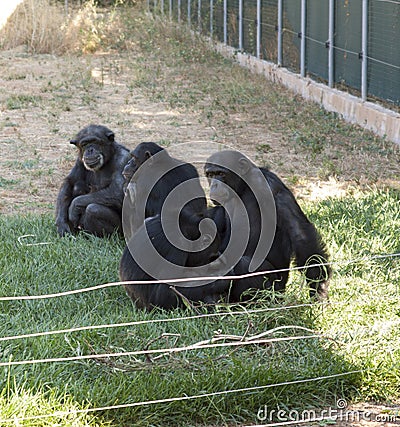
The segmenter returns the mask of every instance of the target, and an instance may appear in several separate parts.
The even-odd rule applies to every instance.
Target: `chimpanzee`
[[[125,180],[125,188],[129,183],[134,174],[144,162],[157,153],[164,151],[164,148],[153,142],[141,142],[135,149],[130,152],[130,159],[125,166],[123,171],[123,175]]]
[[[190,181],[189,187],[191,194],[175,192],[175,205],[183,197],[190,199],[181,214],[188,215],[205,211],[207,203],[206,198],[200,184],[198,172],[192,164],[181,161],[170,156],[166,150],[153,142],[141,142],[131,153],[131,159],[123,169],[125,196],[123,211],[123,217],[124,233],[127,240],[140,228],[146,218],[160,214],[166,199],[176,187],[186,181]],[[196,193],[198,197],[192,197]],[[183,207],[178,204],[179,208]]]
[[[126,193],[123,210],[124,231],[127,243],[120,262],[120,277],[122,281],[161,279],[167,281],[172,278],[212,275],[226,274],[222,260],[218,260],[220,243],[216,225],[210,217],[204,192],[200,184],[198,172],[194,166],[171,157],[166,150],[151,142],[141,143],[131,154],[133,158],[124,169]],[[138,307],[152,308],[157,307],[168,309],[184,306],[183,297],[193,302],[203,301],[207,303],[216,302],[228,289],[228,280],[221,281],[193,282],[171,287],[166,283],[158,284],[124,285],[128,294]],[[221,220],[213,212],[216,221]]]
[[[307,267],[307,265],[325,263],[328,257],[325,247],[316,229],[303,212],[292,193],[274,173],[265,168],[258,168],[239,152],[226,150],[216,153],[209,157],[205,165],[205,172],[210,185],[210,199],[226,209],[226,226],[222,236],[220,252],[224,252],[231,242],[235,246],[242,243],[244,237],[238,236],[238,230],[246,228],[247,223],[248,237],[242,255],[232,269],[236,276],[256,271],[288,269],[293,256],[298,267],[305,267],[305,274],[311,297],[317,293],[319,298],[327,298],[330,270],[328,266],[316,267]],[[275,272],[265,276],[248,277],[233,282],[230,292],[229,301],[234,302],[247,299],[243,292],[252,289],[267,289],[272,288],[277,291],[283,291],[290,273],[286,272]]]
[[[114,138],[114,132],[104,126],[92,124],[82,129],[70,143],[78,147],[78,155],[74,166],[62,184],[56,203],[56,224],[59,235],[73,234],[82,230],[100,237],[108,235],[121,228],[122,205],[124,196],[123,189],[124,180],[122,174],[123,168],[130,158],[128,149],[116,142]]]

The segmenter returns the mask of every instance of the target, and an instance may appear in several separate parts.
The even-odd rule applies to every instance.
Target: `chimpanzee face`
[[[125,167],[122,174],[124,177],[126,186],[129,183],[133,176],[139,168],[144,163],[157,153],[164,150],[163,148],[152,142],[143,142],[138,145],[135,149],[130,152],[131,158]]]
[[[105,154],[107,150],[104,145],[100,142],[96,141],[85,141],[85,143],[80,144],[80,148],[82,159],[84,165],[87,170],[96,171],[100,170],[104,166],[106,157]]]
[[[138,160],[136,156],[131,151],[131,158],[125,166],[123,170],[122,174],[125,180],[125,184],[128,184],[138,168]]]
[[[241,196],[243,193],[244,182],[240,176],[226,168],[218,165],[207,163],[205,167],[205,174],[208,180],[210,188],[209,196],[212,202],[218,205],[228,201],[235,195]]]
[[[211,200],[214,204],[218,205],[222,204],[230,199],[230,190],[227,184],[227,179],[230,172],[224,168],[211,164],[207,164],[205,170],[205,174],[207,178],[209,185],[210,189],[209,194]]]
[[[79,156],[85,168],[90,171],[98,171],[113,157],[114,137],[114,133],[106,127],[90,125],[79,132],[76,138],[70,141],[70,143],[76,146],[79,150]]]

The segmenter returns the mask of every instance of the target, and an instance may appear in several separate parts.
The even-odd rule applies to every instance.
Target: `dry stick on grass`
[[[176,350],[180,352],[197,348],[201,349],[203,347],[207,348],[208,345],[217,343],[222,341],[228,344],[234,342],[240,342],[249,343],[254,342],[254,344],[263,345],[271,345],[271,338],[264,341],[261,339],[266,336],[282,330],[295,329],[310,332],[314,337],[325,338],[337,343],[336,340],[323,334],[318,333],[311,329],[295,325],[288,325],[275,328],[246,338],[249,328],[246,329],[245,334],[241,335],[232,335],[216,333],[212,339],[205,340],[177,349],[173,348],[166,352],[158,356],[158,358],[170,355]],[[296,339],[296,336],[292,337]],[[157,339],[151,341],[153,342]],[[235,349],[234,351],[240,346]]]
[[[222,334],[215,332],[214,336],[210,339],[201,341],[187,346],[177,348],[176,344],[181,337],[181,334],[176,334],[164,333],[148,342],[143,350],[152,352],[149,348],[151,344],[163,338],[168,340],[169,337],[174,337],[176,338],[171,348],[166,348],[164,353],[159,353],[153,360],[148,353],[144,354],[147,362],[153,363],[157,360],[167,356],[172,357],[174,353],[189,351],[194,349],[209,348],[210,345],[223,341],[221,347],[225,342],[228,347],[230,343],[239,342],[250,344],[254,341],[254,345],[270,345],[275,339],[269,339],[263,340],[262,338],[273,333],[285,330],[295,329],[312,333],[309,337],[326,338],[338,344],[337,340],[322,334],[318,333],[311,329],[305,327],[294,325],[283,326],[277,327],[259,334],[245,337],[252,325],[250,322],[243,335],[236,335]],[[109,358],[99,358],[94,354],[92,359],[98,363],[104,364],[112,368],[124,371],[135,370],[134,368],[127,369],[126,365],[116,363]],[[86,341],[85,341],[89,348],[94,352],[94,348]],[[296,339],[307,337],[299,337],[295,335],[287,339],[293,338]],[[239,348],[238,344],[233,351]],[[220,356],[216,360],[224,357]],[[181,359],[178,363],[182,364]],[[278,338],[275,341],[282,340]]]
[[[189,308],[195,312],[195,313],[200,314],[199,310],[197,310],[193,304],[180,292],[177,290],[175,286],[170,286],[169,289],[174,292],[177,296],[181,298],[184,304],[187,308]]]
[[[104,365],[114,370],[120,370],[118,371],[126,372],[127,370],[124,365],[116,362],[110,358],[99,358],[94,355],[92,359],[94,362],[100,365]],[[94,348],[85,338],[84,341],[92,353],[96,353]]]
[[[144,348],[144,350],[149,350],[150,345],[157,341],[161,339],[166,339],[167,343],[169,337],[176,337],[176,338],[173,344],[173,348],[174,346],[175,348],[178,341],[181,336],[180,334],[164,333],[161,334],[161,335],[149,341]],[[152,363],[153,363],[153,361],[163,357],[165,356],[162,354],[157,356],[153,359],[151,358],[149,354],[145,354],[146,360],[147,362]]]

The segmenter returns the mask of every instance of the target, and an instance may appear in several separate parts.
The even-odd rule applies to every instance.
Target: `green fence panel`
[[[400,0],[334,0],[334,52],[332,69],[334,86],[343,89],[353,91],[356,95],[360,95],[363,52],[362,51],[362,15],[363,5],[368,4],[367,52],[367,96],[381,99],[395,105],[400,105]],[[171,13],[174,20],[178,19],[207,35],[211,35],[219,41],[224,41],[224,5],[226,1],[227,44],[235,48],[239,48],[239,34],[242,29],[242,50],[254,57],[257,53],[257,30],[260,25],[260,58],[277,63],[278,58],[277,43],[278,0],[260,0],[260,23],[257,14],[257,0],[173,0],[164,3],[164,15],[169,16],[171,3],[172,7]],[[327,84],[329,76],[329,0],[305,0],[305,71],[307,75]],[[301,27],[301,9],[302,0],[282,0],[282,30],[282,65],[295,72],[300,73]],[[240,1],[242,2],[242,21],[239,20]],[[149,6],[155,10],[155,3],[150,2]]]
[[[369,28],[368,69],[368,90],[369,94],[386,100],[395,104],[400,105],[400,2],[391,2],[385,1],[369,0]]]

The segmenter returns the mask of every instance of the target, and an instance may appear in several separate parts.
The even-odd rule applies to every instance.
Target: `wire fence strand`
[[[32,300],[47,299],[61,297],[104,289],[124,285],[143,285],[166,284],[176,284],[182,286],[187,282],[198,282],[214,280],[234,280],[285,272],[305,270],[309,268],[342,265],[347,265],[360,262],[387,259],[396,257],[400,257],[400,253],[393,253],[391,254],[379,254],[356,258],[348,260],[341,260],[329,262],[310,264],[305,266],[271,270],[267,270],[239,275],[235,275],[196,277],[181,278],[162,280],[139,280],[112,282],[73,290],[55,293],[39,295],[5,296],[0,297],[0,301],[13,301]]]
[[[129,327],[160,323],[168,323],[185,321],[199,319],[205,319],[230,316],[233,317],[246,315],[259,314],[267,312],[279,311],[295,309],[305,307],[312,307],[317,305],[324,306],[330,304],[329,302],[318,302],[314,303],[309,303],[275,307],[268,307],[260,309],[248,309],[241,311],[227,311],[212,313],[208,313],[196,315],[171,318],[155,319],[126,322],[111,324],[93,325],[83,326],[72,328],[51,331],[47,331],[24,334],[10,336],[0,337],[0,342],[39,337],[62,334],[66,334],[83,331],[103,329],[108,329],[122,327]]]
[[[0,419],[0,424],[8,424],[17,422],[30,421],[48,418],[51,417],[63,417],[74,414],[86,414],[95,412],[99,412],[122,409],[166,403],[185,401],[215,397],[237,393],[246,393],[264,390],[270,388],[301,384],[309,382],[314,382],[346,376],[358,374],[364,372],[363,370],[354,370],[347,372],[312,378],[302,379],[284,382],[237,389],[219,391],[188,396],[183,396],[138,402],[137,402],[114,405],[92,408],[81,409],[66,411],[58,411],[50,414],[46,414],[27,417]]]
[[[200,345],[196,344],[182,347],[178,347],[159,349],[128,351],[111,353],[95,354],[84,355],[65,357],[27,360],[3,362],[0,362],[0,367],[5,367],[51,363],[73,362],[89,360],[104,359],[127,356],[153,355],[156,354],[171,354],[184,352],[194,350],[225,347],[237,347],[242,346],[268,344],[278,342],[302,340],[325,337],[320,334],[312,334],[314,335],[309,335],[286,337],[267,339],[246,340],[237,342],[236,341],[232,342],[208,344]]]
[[[334,338],[318,333],[310,329],[295,325],[290,325],[276,328],[248,338],[237,341],[215,342],[216,337],[206,341],[185,346],[119,352],[39,359],[2,362],[0,366],[5,367],[50,363],[89,361],[97,362],[111,358],[155,355],[159,357],[201,349],[228,348],[237,348],[252,345],[268,345],[273,343],[314,339],[329,339],[335,341]],[[286,385],[291,385],[340,377],[363,372],[363,370],[356,370],[332,375],[247,388],[236,389],[195,395],[168,398],[123,404],[75,410],[63,411],[29,417],[2,419],[0,425],[5,424],[56,417],[62,417],[73,414],[87,413],[166,403],[198,399],[231,394],[259,391],[264,389]],[[151,323],[159,323],[226,316],[248,315],[277,310],[287,310],[302,307],[309,307],[317,305],[309,303],[282,307],[273,307],[260,309],[212,313],[164,319],[155,319],[113,324],[83,326],[74,328],[17,335],[6,337],[0,337],[0,341],[39,337],[49,335],[62,334],[93,329],[128,327]],[[35,296],[11,297],[2,297],[0,300],[37,299],[51,298],[57,296],[63,296],[106,288],[127,283],[142,284],[144,281],[133,281],[131,282],[116,282],[60,293]],[[400,256],[400,252],[390,254],[379,254],[355,258],[348,260],[339,260],[328,263],[313,264],[307,267],[333,265],[348,265],[354,263],[396,258]],[[265,336],[281,330],[292,328],[309,332],[309,334],[296,335],[281,337],[265,338]],[[253,275],[270,274],[271,270],[238,276],[227,276],[234,278],[248,277]],[[204,278],[180,278],[173,281],[178,282],[190,280],[204,280]],[[294,423],[289,422],[269,424],[270,425],[290,425]],[[295,267],[283,270],[299,270],[304,268]],[[164,283],[158,280],[144,283]],[[329,303],[317,303],[323,306]]]

